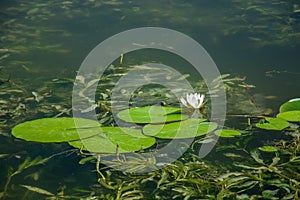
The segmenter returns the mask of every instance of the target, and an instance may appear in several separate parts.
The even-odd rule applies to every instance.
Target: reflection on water
[[[127,1],[110,0],[68,1],[53,0],[49,1],[34,1],[16,0],[1,2],[0,20],[1,24],[0,75],[0,118],[1,148],[1,168],[1,177],[5,177],[7,169],[11,165],[15,170],[29,154],[32,158],[38,155],[49,156],[69,148],[64,146],[29,145],[24,142],[14,140],[8,137],[11,127],[23,121],[37,118],[58,116],[70,116],[72,84],[79,66],[86,56],[94,47],[107,38],[122,31],[134,28],[149,26],[165,27],[179,31],[191,37],[200,43],[208,52],[214,60],[222,73],[229,73],[237,76],[246,77],[248,82],[256,86],[252,91],[256,101],[265,107],[276,110],[281,103],[292,98],[297,97],[300,86],[298,82],[300,75],[298,53],[300,49],[300,5],[298,1],[283,1],[275,0],[271,2],[233,0],[229,1],[165,0],[141,1],[137,0]],[[83,191],[83,186],[95,184],[96,178],[86,171],[94,170],[93,164],[81,166],[77,165],[78,157],[72,154],[63,158],[59,156],[47,163],[47,167],[42,169],[39,165],[21,175],[13,177],[11,188],[28,181],[28,185],[37,185],[36,182],[42,181],[41,187],[53,191],[66,185],[70,188],[80,185],[77,192]],[[128,66],[141,64],[149,62],[162,63],[172,67],[184,74],[190,74],[188,80],[195,83],[199,77],[188,63],[184,60],[166,52],[150,50],[127,53],[124,57],[123,65]],[[79,183],[75,176],[85,178],[86,183]],[[17,191],[23,194],[27,190],[18,188]],[[241,105],[237,110],[244,110]],[[1,188],[5,183],[1,181]]]
[[[88,1],[84,3],[77,1],[68,2],[51,1],[51,3],[39,2],[16,1],[8,3],[3,2],[1,31],[2,55],[10,55],[5,59],[1,59],[3,66],[15,77],[37,77],[43,73],[43,77],[64,76],[74,77],[74,73],[89,51],[102,41],[111,36],[127,29],[148,26],[156,26],[169,28],[180,31],[192,37],[205,47],[215,61],[222,72],[236,73],[248,76],[253,82],[270,88],[269,80],[264,76],[265,72],[272,70],[286,70],[290,72],[297,72],[297,56],[300,32],[299,27],[299,5],[295,2],[273,1],[273,3],[242,1],[200,1],[186,1],[176,0],[160,2],[156,1],[102,1]],[[281,83],[290,78],[281,77]],[[159,61],[164,62],[163,58],[158,57]]]

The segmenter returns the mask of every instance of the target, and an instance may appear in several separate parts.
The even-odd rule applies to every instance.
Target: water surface
[[[37,110],[15,115],[4,114],[1,123],[1,153],[11,155],[1,159],[1,177],[5,177],[8,166],[16,168],[23,158],[27,156],[34,157],[38,155],[47,156],[69,149],[70,147],[56,144],[52,145],[31,143],[15,140],[9,137],[12,126],[27,120],[45,117],[52,117],[62,112],[37,112],[38,109],[46,108],[42,106],[43,102],[26,101],[25,98],[33,98],[32,91],[44,93],[60,94],[55,98],[50,98],[47,103],[70,109],[71,104],[72,82],[75,78],[76,72],[86,56],[95,46],[109,37],[129,29],[143,27],[162,27],[179,31],[193,38],[203,46],[214,60],[222,74],[228,73],[234,76],[246,77],[247,82],[257,87],[251,90],[257,102],[262,108],[271,108],[275,114],[279,105],[285,101],[298,96],[300,87],[299,80],[300,24],[299,5],[298,1],[274,1],[267,3],[263,1],[228,1],[166,0],[160,1],[156,0],[148,1],[144,0],[120,1],[115,0],[65,1],[31,1],[16,0],[14,1],[1,1],[1,57],[0,78],[5,80],[10,76],[12,87],[7,83],[0,85],[1,89],[2,110],[14,110],[22,103],[30,110]],[[88,189],[97,183],[96,175],[90,172],[94,169],[93,164],[80,166],[76,163],[81,159],[74,153],[70,155],[57,156],[53,159],[43,168],[37,167],[13,178],[12,185],[20,184],[37,185],[50,191],[55,191],[66,184],[68,188],[76,187]],[[124,66],[138,65],[149,62],[162,63],[172,67],[184,74],[192,74],[188,80],[194,83],[200,77],[195,75],[192,67],[184,60],[168,53],[154,50],[142,50],[124,55]],[[41,169],[43,175],[35,180],[31,175]],[[57,80],[67,81],[58,87],[52,84]],[[18,188],[19,193],[24,194],[26,190]],[[10,89],[22,90],[19,92],[9,92]],[[243,126],[243,122],[236,127]],[[5,184],[1,180],[1,187]]]

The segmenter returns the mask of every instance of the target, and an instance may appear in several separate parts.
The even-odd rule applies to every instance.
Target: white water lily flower
[[[192,107],[196,109],[202,107],[200,106],[204,103],[204,99],[205,95],[201,95],[197,93],[192,94],[191,92],[191,94],[187,94],[186,99],[186,101],[183,97],[180,99],[182,104],[187,107]]]

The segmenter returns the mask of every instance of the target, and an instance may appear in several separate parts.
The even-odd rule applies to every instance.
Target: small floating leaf
[[[262,121],[256,124],[256,127],[263,129],[270,130],[283,130],[285,128],[289,127],[289,122],[286,121],[282,119],[277,118],[273,118],[267,117],[264,119],[268,122]]]
[[[300,122],[300,110],[293,110],[295,111],[291,111],[280,113],[278,114],[277,117],[284,120],[292,122]]]
[[[220,137],[229,138],[237,136],[240,136],[241,134],[239,131],[233,130],[221,129],[223,130],[216,130],[214,133]]]
[[[180,113],[181,109],[179,108],[172,107],[156,106],[145,106],[147,107],[132,108],[125,110],[122,111],[118,113],[118,117],[123,120],[127,122],[138,123],[138,124],[157,123],[170,122],[183,120],[188,118],[189,117],[187,115],[177,114],[174,113]]]
[[[99,133],[99,129],[100,125],[97,121],[87,119],[79,118],[45,118],[37,120],[29,121],[20,124],[16,126],[12,129],[12,134],[17,138],[23,139],[27,141],[42,142],[65,142],[79,139],[84,137],[88,137]],[[79,136],[76,127],[80,129],[81,138]],[[76,120],[76,125],[74,124]]]
[[[285,103],[280,106],[280,113],[291,111],[298,110],[300,110],[300,98],[294,98],[296,99],[292,99]]]
[[[144,125],[143,132],[144,134],[149,136],[153,136],[164,139],[185,138],[191,138],[199,136],[204,135],[216,129],[217,127],[217,123],[213,122],[202,122],[206,120],[207,119],[188,119],[188,120],[166,124],[149,124],[145,126]]]
[[[261,151],[268,152],[274,152],[278,151],[276,147],[270,146],[265,146],[257,148]]]

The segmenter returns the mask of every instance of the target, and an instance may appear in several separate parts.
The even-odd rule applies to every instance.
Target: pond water
[[[228,91],[228,115],[246,115],[250,114],[276,116],[279,106],[290,99],[299,97],[300,83],[299,53],[300,49],[300,4],[297,0],[292,1],[232,0],[201,1],[193,0],[141,0],[115,0],[61,1],[57,0],[37,1],[14,0],[1,2],[0,19],[1,24],[0,71],[0,123],[1,151],[0,180],[1,199],[55,199],[53,195],[45,193],[50,190],[59,199],[126,199],[125,191],[129,197],[148,199],[188,199],[190,194],[192,199],[216,199],[218,194],[219,199],[243,199],[257,194],[256,198],[267,198],[268,194],[278,199],[284,197],[278,194],[286,192],[291,188],[271,184],[259,192],[255,191],[256,185],[248,189],[245,195],[236,188],[228,188],[221,191],[222,184],[197,189],[204,192],[192,193],[188,188],[195,188],[186,180],[186,185],[170,180],[171,175],[166,176],[163,182],[162,177],[171,171],[152,173],[136,176],[112,171],[111,180],[113,184],[117,185],[118,180],[132,187],[123,190],[119,193],[99,182],[95,167],[95,160],[82,164],[77,164],[84,156],[78,151],[63,143],[47,144],[28,142],[16,139],[11,134],[11,129],[16,125],[25,121],[48,117],[71,117],[71,103],[73,83],[80,65],[92,49],[107,38],[126,30],[143,27],[162,27],[178,31],[192,38],[204,47],[216,64],[221,74],[231,74],[232,78],[247,77],[233,86],[244,84],[255,85],[241,92],[236,87]],[[217,172],[228,172],[241,173],[231,164],[242,160],[238,155],[239,150],[249,153],[251,149],[256,148],[273,139],[277,141],[292,139],[280,132],[274,131],[273,135],[260,135],[265,131],[256,130],[242,138],[222,139],[206,159],[207,169],[213,165],[217,168],[208,171],[214,179],[222,175]],[[123,68],[107,70],[105,76],[124,73],[132,66],[147,63],[161,63],[171,67],[183,74],[188,74],[187,78],[197,89],[199,76],[188,62],[173,54],[155,50],[146,49],[123,55]],[[165,99],[157,94],[165,90],[154,89],[160,86],[155,85],[144,89],[145,96],[132,98],[139,105],[156,104]],[[227,117],[226,126],[244,131],[248,128],[247,117]],[[42,165],[28,166],[13,174],[29,156],[32,160],[38,156],[43,158],[54,156]],[[195,149],[190,149],[186,156],[187,163],[181,162],[188,167],[200,161],[189,154],[196,155],[197,144]],[[111,79],[98,87],[103,100],[105,91],[112,88],[111,83],[117,79]],[[298,189],[290,194],[297,199],[300,184],[296,184]],[[265,155],[266,163],[273,159],[273,155]],[[297,156],[300,147],[296,146],[293,155]],[[119,57],[112,64],[119,66]],[[173,170],[180,169],[180,163],[177,163]],[[147,91],[157,96],[153,100]],[[222,154],[222,149],[233,149]],[[178,106],[179,102],[175,103],[168,99],[171,104]],[[230,192],[241,195],[232,197]],[[299,182],[300,172],[296,170],[297,174]],[[255,118],[251,122],[255,123],[259,120]],[[196,173],[196,169],[188,172]],[[105,121],[106,125],[113,122]],[[47,191],[38,190],[39,187]],[[263,190],[270,191],[263,194]],[[166,183],[172,183],[170,187]],[[163,189],[159,190],[161,184]]]

